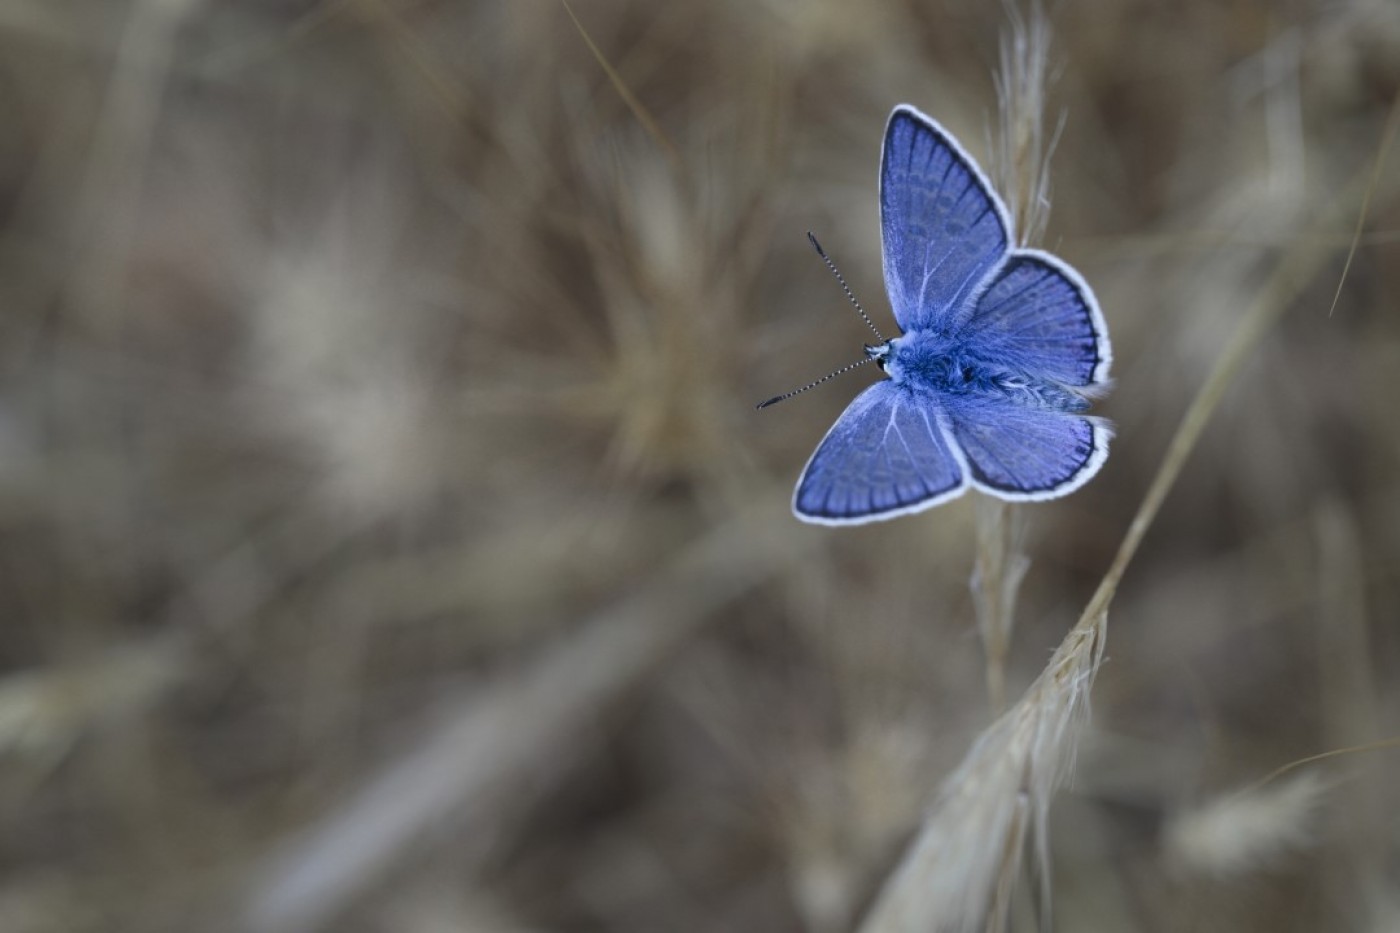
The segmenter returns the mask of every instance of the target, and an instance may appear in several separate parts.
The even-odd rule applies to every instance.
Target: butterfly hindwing
[[[1111,431],[1102,419],[1022,405],[1008,400],[987,397],[959,396],[944,400],[953,438],[965,459],[972,484],[983,491],[1009,500],[1033,500],[1053,498],[1077,489],[1095,475],[1106,459]]]
[[[978,298],[961,328],[967,335],[968,346],[979,356],[996,359],[1005,368],[1040,379],[1075,387],[1101,385],[1107,380],[1112,353],[1106,326],[1091,289],[1071,268],[1053,255],[1031,250],[1014,250]]]
[[[881,163],[880,194],[883,259],[886,284],[897,322],[905,331],[945,326],[964,308],[1006,256],[1009,245],[1009,224],[1004,206],[974,162],[944,129],[914,108],[904,105],[894,109],[887,127]]]
[[[930,398],[916,397],[911,390],[887,380],[874,384],[861,393],[841,415],[811,457],[798,484],[793,503],[794,512],[805,520],[828,524],[856,523],[892,517],[930,507],[961,494],[967,486],[966,474],[940,423],[937,407]]]

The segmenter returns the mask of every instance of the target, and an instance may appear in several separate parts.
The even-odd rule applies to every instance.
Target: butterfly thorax
[[[977,395],[1003,399],[1033,408],[1081,413],[1089,408],[1088,399],[1070,387],[1036,378],[990,361],[972,350],[962,338],[929,331],[911,331],[878,347],[866,347],[867,351],[894,381],[916,392],[924,391],[953,396]]]

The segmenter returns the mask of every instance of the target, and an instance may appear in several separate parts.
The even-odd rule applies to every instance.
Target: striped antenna
[[[820,385],[833,378],[879,358],[872,354],[863,359],[845,366],[833,372],[798,389],[776,396],[758,404],[755,408],[760,409],[768,407],[807,391]]]
[[[840,368],[798,389],[771,398],[757,405],[756,409],[763,409],[805,392],[873,360],[882,360],[887,358],[889,350],[888,341],[883,336],[855,297],[839,270],[825,252],[812,232],[808,231],[807,236],[811,244],[838,282],[855,309],[879,340],[880,345],[866,345],[866,358]]]
[[[883,344],[886,340],[880,332],[854,295],[840,272],[833,262],[827,255],[811,231],[807,231],[807,237],[809,241],[836,279],[859,315]]]

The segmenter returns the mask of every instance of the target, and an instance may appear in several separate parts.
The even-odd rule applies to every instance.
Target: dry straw
[[[1050,28],[1042,10],[1036,5],[1027,19],[1008,6],[1009,24],[1000,48],[1000,66],[996,79],[999,108],[999,132],[993,147],[993,170],[998,188],[1006,196],[1020,246],[1033,246],[1044,231],[1049,209],[1049,161],[1056,138],[1047,141],[1044,130],[1045,94],[1050,78],[1049,64]],[[1004,711],[1006,704],[1005,669],[1013,627],[1016,599],[1030,561],[1021,548],[1024,531],[1024,511],[996,498],[979,497],[976,509],[977,549],[972,585],[979,635],[983,644],[989,702],[994,715]]]
[[[1221,876],[1236,874],[1267,866],[1287,854],[1308,847],[1316,838],[1316,816],[1327,789],[1324,780],[1314,772],[1308,772],[1293,779],[1273,786],[1225,796],[1183,811],[1171,820],[1165,834],[1166,853],[1171,863],[1183,871]]]
[[[1031,829],[1041,881],[1041,908],[1049,914],[1046,820],[1053,793],[1071,776],[1076,747],[1076,726],[1088,711],[1089,693],[1104,652],[1108,610],[1121,579],[1223,395],[1270,326],[1334,254],[1317,237],[1336,223],[1336,210],[1350,207],[1364,211],[1400,122],[1400,106],[1393,106],[1373,168],[1362,172],[1325,208],[1313,211],[1313,228],[1290,242],[1188,408],[1110,566],[1074,628],[1068,633],[1046,668],[1017,703],[979,737],[960,766],[946,779],[926,820],[882,890],[861,929],[867,933],[1003,930]],[[1032,42],[1018,41],[1017,31],[1028,28],[1032,36],[1048,37],[1038,8],[1032,8],[1029,27],[1011,18],[1010,57],[1044,54]],[[1003,87],[1015,88],[1014,80],[1003,78]]]

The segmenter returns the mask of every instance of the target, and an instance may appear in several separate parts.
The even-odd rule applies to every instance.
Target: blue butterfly
[[[910,105],[895,107],[885,133],[880,176],[880,197],[884,278],[901,336],[865,348],[888,377],[864,390],[835,422],[806,465],[793,497],[793,511],[803,521],[834,525],[864,523],[914,513],[951,500],[971,488],[1011,501],[1051,499],[1078,489],[1097,473],[1107,458],[1111,428],[1105,420],[1085,415],[1091,398],[1106,392],[1112,353],[1106,325],[1090,287],[1073,268],[1052,254],[1013,246],[1008,210],[977,165],[945,129]]]

